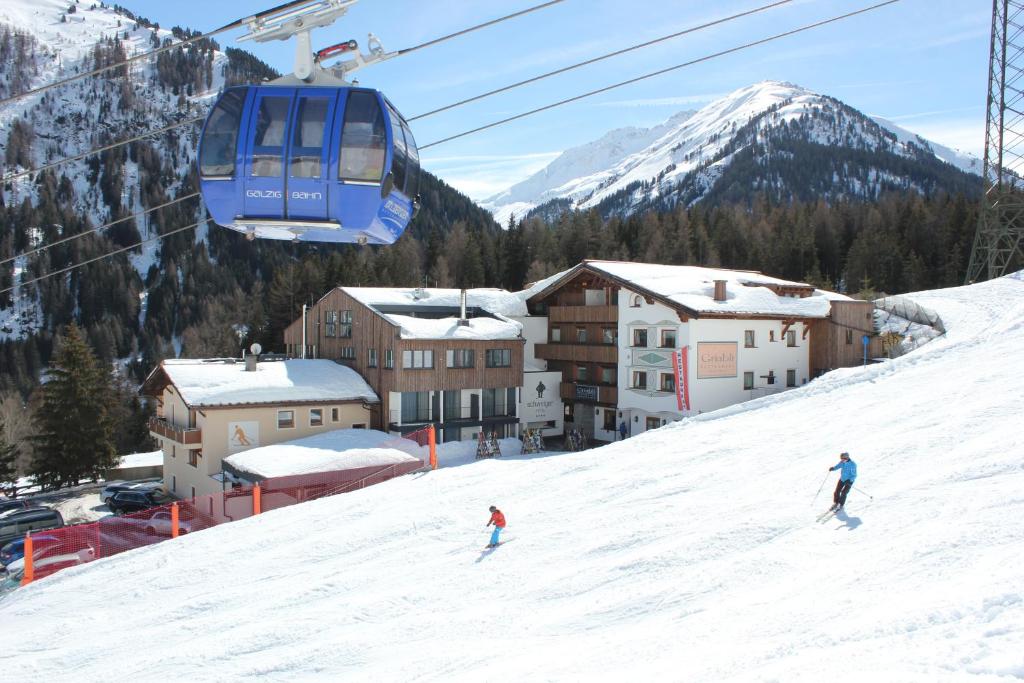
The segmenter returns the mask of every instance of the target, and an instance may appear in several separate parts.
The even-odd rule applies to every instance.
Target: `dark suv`
[[[121,514],[137,512],[167,503],[166,497],[159,492],[149,491],[126,490],[117,492],[106,501],[107,506],[114,514]]]

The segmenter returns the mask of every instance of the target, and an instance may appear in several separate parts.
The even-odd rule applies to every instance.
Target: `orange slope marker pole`
[[[176,539],[179,535],[179,510],[177,502],[171,504],[171,537]]]
[[[260,485],[256,484],[253,488],[253,514],[257,515],[261,513],[261,490]]]
[[[434,425],[430,425],[428,432],[428,440],[430,464],[432,470],[437,470],[436,442],[436,434]]]
[[[26,534],[24,545],[24,562],[23,577],[21,582],[21,586],[26,586],[34,580],[33,547],[32,539],[30,534]]]

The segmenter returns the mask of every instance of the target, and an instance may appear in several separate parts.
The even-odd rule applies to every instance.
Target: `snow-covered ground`
[[[478,680],[883,681],[998,681],[1024,678],[1024,466],[1020,400],[1024,377],[1024,276],[912,296],[941,315],[949,333],[892,362],[833,372],[798,389],[704,415],[592,451],[546,457],[509,457],[400,478],[364,490],[288,508],[61,572],[15,592],[0,603],[3,675],[10,680],[304,680],[445,681]],[[861,470],[846,511],[823,525],[815,522],[836,480],[827,468],[848,450]],[[488,504],[498,505],[508,518],[507,545],[484,552]]]

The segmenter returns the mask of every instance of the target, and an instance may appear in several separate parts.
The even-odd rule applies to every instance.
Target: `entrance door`
[[[300,91],[294,102],[293,123],[290,141],[286,206],[288,220],[305,220],[326,221],[328,214],[328,196],[329,148],[324,144],[328,129],[327,122],[333,120],[335,96],[304,94]]]
[[[577,404],[575,412],[575,427],[581,431],[589,439],[593,439],[595,432],[595,406],[588,404]]]
[[[294,89],[260,88],[255,97],[251,121],[252,131],[247,143],[244,191],[244,216],[280,220],[285,217],[285,198],[287,190],[285,180],[285,151]]]

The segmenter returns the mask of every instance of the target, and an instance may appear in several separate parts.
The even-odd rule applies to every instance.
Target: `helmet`
[[[494,506],[492,504],[489,508],[490,513],[491,512],[494,512],[498,509]]]
[[[848,459],[851,457],[850,456],[848,452],[844,452],[840,454],[840,458],[843,459]]]

